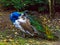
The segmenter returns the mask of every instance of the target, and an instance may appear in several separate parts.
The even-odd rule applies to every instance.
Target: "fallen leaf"
[[[7,42],[7,39],[2,40],[5,42]]]
[[[16,35],[19,33],[15,32]]]
[[[9,41],[13,41],[13,39],[9,39]]]

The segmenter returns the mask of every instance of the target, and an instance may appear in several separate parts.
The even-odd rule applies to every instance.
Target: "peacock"
[[[10,15],[10,19],[13,24],[16,28],[20,29],[21,32],[23,32],[23,34],[29,34],[31,36],[35,36],[33,35],[38,34],[38,31],[34,28],[35,27],[31,25],[30,21],[26,15],[25,13],[27,12],[22,13],[15,11],[14,13],[13,11]]]
[[[54,36],[49,29],[47,25],[46,26],[41,23],[41,20],[36,19],[36,17],[31,15],[27,15],[27,11],[21,12],[19,12],[15,11],[17,12],[12,12],[10,15],[10,19],[13,24],[13,26],[14,24],[16,28],[21,29],[19,30],[23,32],[23,34],[29,34],[31,36],[36,36],[37,35],[39,37],[51,39],[55,38],[54,37]]]

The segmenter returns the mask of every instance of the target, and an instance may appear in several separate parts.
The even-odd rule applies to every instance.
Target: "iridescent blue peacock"
[[[27,17],[25,13],[27,12],[22,13],[18,12],[12,12],[10,15],[10,19],[13,24],[14,24],[16,28],[20,29],[20,31],[22,31],[24,33],[28,34],[32,36],[34,36],[34,34],[38,34],[37,30],[32,26],[29,19],[28,20],[28,15]]]
[[[37,34],[40,38],[42,35],[43,39],[45,37],[52,39],[54,38],[53,34],[51,33],[48,27],[41,24],[41,22],[40,24],[38,20],[36,20],[34,16],[29,15],[28,16],[26,11],[25,10],[24,12],[20,13],[22,12],[12,12],[10,15],[10,19],[13,24],[13,26],[14,24],[16,28],[20,29],[20,31],[21,31],[25,34],[29,34],[31,36],[35,36]]]

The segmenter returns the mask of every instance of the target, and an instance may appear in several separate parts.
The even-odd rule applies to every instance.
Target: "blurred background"
[[[60,45],[60,42],[59,44],[60,40],[60,0],[0,0],[0,45]],[[59,37],[58,41],[55,39],[54,38],[52,39],[52,37],[49,37],[50,38],[53,40],[51,42],[50,39],[46,40],[47,39],[35,38],[27,38],[29,37],[25,38],[21,38],[21,34],[19,30],[15,28],[13,24],[11,22],[9,18],[9,14],[12,12],[17,11],[22,12],[26,10],[30,11],[29,12],[28,14],[32,16],[35,16],[36,20],[35,21],[37,20],[39,23],[40,24],[42,25],[45,30],[45,32],[48,38],[49,35],[50,35],[49,32],[52,34],[52,32],[55,36]],[[45,33],[41,34],[42,35]],[[46,31],[47,29],[48,31]],[[48,32],[48,34],[46,33]],[[37,28],[38,30],[38,27]]]

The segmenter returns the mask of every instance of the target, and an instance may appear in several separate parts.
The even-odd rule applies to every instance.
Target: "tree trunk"
[[[54,0],[50,0],[52,1],[51,6],[51,14],[52,18],[55,18],[55,14],[54,5],[55,4]]]
[[[49,10],[50,14],[49,15],[50,19],[54,18],[55,13],[54,6],[54,0],[48,0],[49,4]]]

